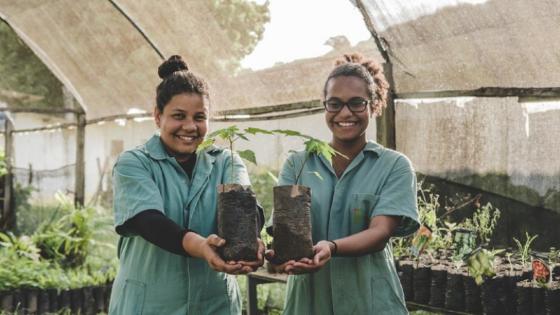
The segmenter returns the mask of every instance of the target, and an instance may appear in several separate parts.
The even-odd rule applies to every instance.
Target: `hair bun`
[[[158,74],[161,79],[164,79],[172,74],[177,71],[186,70],[188,70],[188,67],[186,63],[182,58],[181,56],[177,55],[172,55],[158,67]]]

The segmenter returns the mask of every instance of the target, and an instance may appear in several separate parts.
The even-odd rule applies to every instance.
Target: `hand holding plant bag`
[[[333,155],[337,153],[328,143],[311,137],[292,130],[274,130],[274,132],[289,136],[296,136],[305,139],[305,148],[306,156],[301,166],[294,170],[296,176],[294,185],[278,186],[274,187],[273,240],[272,250],[273,255],[270,259],[276,264],[282,264],[289,261],[296,261],[307,258],[312,259],[315,253],[312,239],[311,216],[311,188],[298,184],[308,158],[313,154],[323,155],[330,163]],[[320,178],[320,175],[316,171],[311,173]],[[291,165],[292,169],[297,166]]]
[[[267,133],[270,134],[268,131],[256,128],[248,128],[242,131],[236,125],[218,130],[208,135],[207,139],[199,145],[197,151],[201,151],[213,144],[216,138],[220,138],[227,141],[231,153],[230,162],[231,166],[229,179],[230,183],[218,185],[217,189],[218,191],[217,229],[218,235],[226,241],[225,245],[219,248],[220,254],[225,261],[239,261],[252,262],[260,260],[258,253],[263,251],[261,242],[258,239],[258,213],[255,195],[250,186],[244,186],[233,182],[235,158],[234,154],[233,143],[239,139],[248,140],[247,134]],[[237,154],[244,159],[256,164],[255,154],[249,150],[237,151]]]

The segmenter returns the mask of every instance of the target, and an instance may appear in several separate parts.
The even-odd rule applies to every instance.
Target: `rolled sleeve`
[[[372,213],[372,217],[381,215],[392,216],[401,216],[402,219],[393,236],[401,237],[409,235],[415,232],[419,227],[418,219],[417,200],[416,196],[417,192],[417,183],[415,173],[409,160],[405,156],[400,156],[396,161],[386,181],[381,190],[378,201]]]
[[[158,188],[147,165],[143,164],[141,160],[131,152],[125,152],[119,158],[113,169],[114,197],[114,205],[115,227],[121,226],[129,219],[141,212],[149,209],[164,212],[164,206],[162,197]]]

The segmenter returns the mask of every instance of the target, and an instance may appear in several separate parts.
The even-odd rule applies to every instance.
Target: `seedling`
[[[222,184],[218,185],[217,217],[217,229],[218,235],[226,240],[226,245],[220,248],[221,255],[224,260],[242,260],[249,261],[256,260],[257,256],[258,245],[257,240],[258,236],[257,227],[257,205],[255,195],[251,188],[246,186],[229,182],[229,184]],[[234,177],[234,143],[240,139],[248,141],[248,134],[272,134],[271,132],[263,129],[249,127],[241,131],[237,126],[234,125],[229,127],[217,130],[209,134],[205,140],[197,147],[197,153],[214,144],[217,138],[225,140],[228,144],[231,156],[231,173],[230,180],[232,181]],[[254,152],[250,150],[236,151],[241,158],[256,164],[256,160]]]
[[[288,136],[293,136],[305,139],[304,143],[305,147],[306,156],[304,161],[297,172],[295,180],[296,185],[298,183],[304,168],[304,167],[310,156],[314,154],[321,155],[330,163],[332,163],[332,157],[337,154],[347,159],[349,158],[337,151],[333,148],[326,142],[301,133],[293,130],[281,129],[276,129],[271,132],[281,134]],[[310,172],[322,180],[321,174],[315,171]],[[295,165],[290,165],[293,167]]]
[[[522,244],[518,239],[514,238],[513,239],[516,244],[518,248],[517,253],[519,256],[521,260],[522,266],[526,266],[529,261],[532,241],[533,242],[538,236],[539,235],[530,236],[528,232],[526,232],[525,237],[526,235],[526,239],[524,243]]]
[[[487,250],[482,248],[478,248],[470,254],[466,260],[469,274],[473,277],[477,285],[480,285],[484,282],[485,278],[491,277],[495,275],[495,269],[494,264],[495,256],[505,250]]]
[[[478,239],[482,244],[487,244],[490,240],[501,214],[499,209],[495,208],[489,203],[479,208],[474,212],[472,219],[467,219],[464,226],[473,230],[477,233]]]
[[[214,144],[217,138],[227,141],[231,156],[231,174],[233,179],[234,166],[233,164],[234,146],[235,142],[240,139],[248,141],[250,140],[247,137],[248,134],[254,135],[259,134],[273,134],[270,131],[262,129],[257,128],[249,127],[241,131],[236,125],[232,125],[232,126],[220,129],[213,132],[209,134],[203,142],[199,145],[197,149],[197,153],[200,152]],[[236,152],[240,157],[254,164],[257,164],[256,159],[255,153],[250,150],[241,150]]]

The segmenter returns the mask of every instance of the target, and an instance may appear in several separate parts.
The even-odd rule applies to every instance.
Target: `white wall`
[[[107,122],[103,124],[87,125],[86,132],[85,150],[86,202],[97,191],[100,181],[100,173],[98,162],[103,169],[104,164],[108,163],[102,183],[103,189],[107,189],[107,182],[110,178],[111,170],[116,157],[115,152],[111,152],[115,142],[122,141],[122,146],[124,150],[132,148],[143,143],[153,135],[156,130],[155,124],[152,119],[141,121],[128,120],[124,126],[114,122]],[[31,163],[34,171],[55,170],[75,163],[75,130],[68,130],[15,135],[15,166],[19,168],[28,168]],[[236,150],[251,149],[256,153],[258,164],[267,166],[275,169],[279,169],[289,150],[300,149],[304,148],[300,139],[289,137],[260,135],[251,137],[251,142],[241,140],[236,143]],[[254,127],[266,129],[292,129],[328,141],[330,137],[330,132],[325,124],[323,113],[309,116],[269,121],[248,122],[238,123],[239,128]],[[58,171],[56,176],[43,178],[40,182],[40,193],[34,196],[44,201],[51,200],[57,190],[74,190],[74,176],[73,167],[66,167],[72,172],[66,173],[64,177]],[[43,116],[26,114],[17,116],[17,129],[28,128],[44,125]],[[228,126],[234,123],[210,122],[210,130],[214,130]],[[375,123],[373,120],[367,132],[369,138],[375,139]]]

